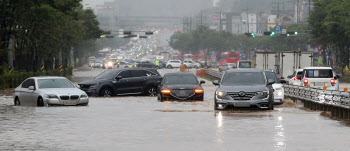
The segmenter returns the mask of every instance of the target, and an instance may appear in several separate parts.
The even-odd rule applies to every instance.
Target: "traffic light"
[[[124,31],[123,34],[126,35],[131,35],[131,31]]]
[[[273,31],[271,32],[264,32],[264,35],[267,36],[275,36],[276,33]]]
[[[287,34],[288,38],[290,36],[297,36],[298,34],[298,32],[296,31],[291,31],[287,32]]]
[[[254,39],[255,35],[254,33],[245,33],[245,35],[249,37],[253,37]]]
[[[153,35],[153,32],[145,32],[146,35]]]

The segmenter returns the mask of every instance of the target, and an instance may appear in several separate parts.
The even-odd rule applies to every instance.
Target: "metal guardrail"
[[[311,88],[300,86],[288,85],[284,85],[284,91],[285,96],[290,98],[294,100],[294,101],[299,100],[303,102],[305,107],[315,111],[317,110],[322,111],[326,111],[331,112],[331,117],[335,118],[344,119],[350,120],[350,92],[331,90],[327,90],[321,89]],[[205,75],[212,79],[220,80],[223,74],[223,73],[213,70],[209,69],[205,69]]]
[[[214,80],[220,80],[223,74],[224,73],[219,72],[215,70],[209,69],[210,68],[206,69],[205,70],[205,76],[206,76]]]
[[[308,108],[312,110],[327,111],[331,112],[331,117],[342,119],[346,119],[350,120],[350,94],[349,92],[333,90],[327,90],[321,89],[311,88],[300,86],[288,85],[284,85],[284,91],[285,96],[293,99],[294,100],[300,100],[304,103],[304,107]]]

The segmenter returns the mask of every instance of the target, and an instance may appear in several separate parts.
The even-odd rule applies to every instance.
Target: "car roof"
[[[163,76],[176,75],[191,75],[196,76],[192,73],[182,72],[177,72],[173,73],[167,73]]]
[[[226,71],[226,73],[241,72],[262,72],[262,70],[260,69],[244,68],[242,69],[238,69],[230,70]]]
[[[67,79],[65,77],[53,76],[39,76],[37,77],[31,77],[29,78],[36,79]]]
[[[306,67],[303,69],[333,69],[330,67]]]

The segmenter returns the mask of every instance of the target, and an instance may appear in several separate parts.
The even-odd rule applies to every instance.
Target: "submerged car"
[[[141,95],[139,94],[150,96],[156,96],[158,87],[161,82],[162,78],[156,69],[140,68],[119,68],[105,71],[93,79],[92,80],[84,81],[79,83],[80,88],[84,91],[90,96],[104,96],[129,95]]]
[[[84,105],[84,106],[88,105],[89,101],[88,95],[83,91],[76,87],[72,82],[67,79],[63,77],[32,77],[27,79],[23,82],[15,89],[14,98],[14,103],[16,106],[21,105],[43,106],[58,105]]]
[[[284,80],[282,80],[278,79],[277,74],[272,70],[267,70],[265,71],[264,71],[267,78],[268,79],[274,79],[275,81],[276,82],[272,85],[274,92],[274,101],[275,105],[282,104],[283,104],[284,96],[284,91],[283,84],[287,82]]]
[[[162,102],[162,101],[171,100],[188,100],[203,101],[204,94],[204,90],[201,85],[202,84],[206,82],[202,80],[198,81],[197,77],[192,73],[169,73],[164,75],[162,82],[159,87],[158,92],[158,100]]]
[[[225,109],[229,107],[240,108],[254,108],[256,107],[260,109],[265,109],[274,110],[274,98],[273,93],[272,84],[274,84],[274,79],[267,79],[263,71],[258,69],[237,69],[235,70],[229,70],[225,72],[220,82],[214,79],[213,84],[219,86],[215,92],[214,103],[215,103],[214,108],[216,110],[221,110]]]

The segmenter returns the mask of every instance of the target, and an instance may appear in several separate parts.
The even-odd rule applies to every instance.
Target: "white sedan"
[[[67,79],[63,77],[32,77],[27,79],[23,82],[15,89],[14,98],[14,103],[17,107],[18,105],[39,106],[62,105],[81,105],[85,106],[89,104],[89,99],[86,93],[75,86],[72,82]]]

